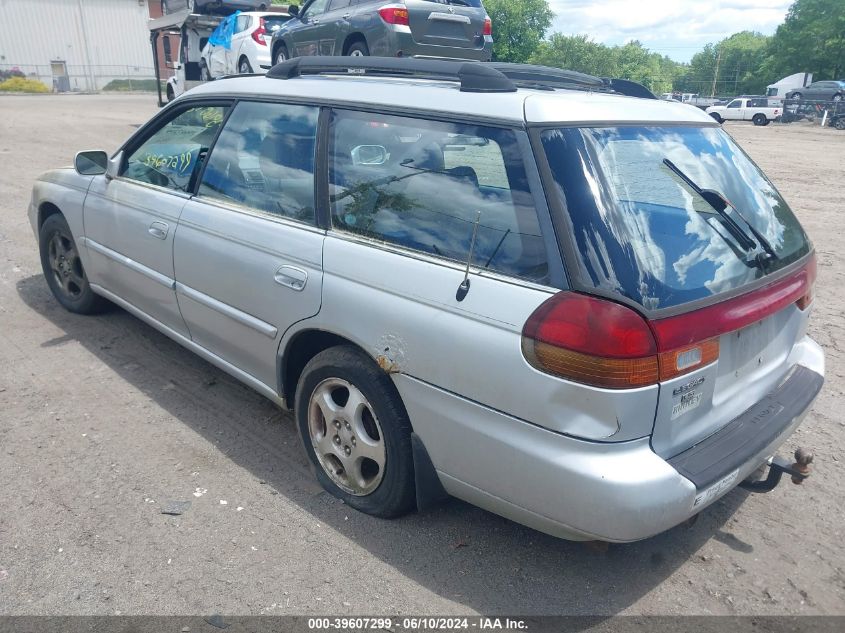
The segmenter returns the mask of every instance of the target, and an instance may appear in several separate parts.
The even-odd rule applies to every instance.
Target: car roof
[[[659,123],[705,125],[717,125],[710,116],[694,106],[677,102],[631,97],[614,94],[565,89],[547,90],[520,88],[514,92],[481,93],[461,91],[457,82],[408,78],[324,75],[305,76],[284,80],[255,75],[229,78],[203,84],[185,93],[185,97],[234,97],[289,98],[298,101],[310,100],[357,107],[419,112],[446,113],[461,118],[524,124],[562,123],[567,124]]]

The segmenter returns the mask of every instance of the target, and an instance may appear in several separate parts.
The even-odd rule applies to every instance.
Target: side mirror
[[[77,153],[74,160],[74,166],[76,170],[80,175],[91,176],[106,174],[109,161],[108,155],[105,151],[97,150],[90,150]]]
[[[387,162],[388,154],[386,148],[380,145],[359,145],[352,149],[351,154],[354,165],[382,165]]]
[[[288,13],[293,17],[298,17],[299,15],[299,9],[298,5],[290,5],[288,9]]]
[[[121,151],[108,161],[107,168],[105,174],[107,179],[111,180],[117,177],[119,173],[123,158],[123,152]]]

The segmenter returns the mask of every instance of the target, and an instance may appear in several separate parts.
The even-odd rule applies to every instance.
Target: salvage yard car
[[[777,119],[781,116],[783,110],[779,107],[770,107],[767,97],[755,97],[753,98],[740,98],[734,99],[725,105],[715,105],[708,107],[705,111],[715,120],[720,123],[727,120],[750,121],[759,126],[764,126]]]
[[[47,172],[35,183],[29,213],[47,282],[58,302],[72,312],[92,315],[111,301],[294,413],[303,444],[321,486],[361,512],[390,518],[430,504],[449,494],[561,538],[626,542],[649,537],[689,519],[739,484],[769,490],[784,471],[799,480],[806,475],[807,454],[792,467],[775,454],[804,418],[823,384],[824,353],[806,334],[817,267],[813,247],[785,201],[757,167],[710,117],[694,107],[657,100],[640,86],[541,67],[436,60],[332,57],[294,59],[273,68],[265,77],[236,77],[201,85],[165,108],[110,157],[103,151],[80,152],[74,167]],[[751,474],[770,463],[766,481],[750,481]]]
[[[270,44],[274,32],[290,19],[289,15],[281,13],[245,12],[231,15],[224,19],[214,32],[202,50],[200,64],[201,81],[207,81],[233,74],[263,73],[262,68],[266,68],[270,63]]]
[[[488,61],[492,58],[492,22],[480,0],[404,0],[397,2],[386,2],[382,0],[310,0],[300,9],[295,5],[289,6],[289,12],[295,17],[274,34],[272,45],[272,58],[276,64],[293,57],[308,55],[334,55],[404,57],[415,56],[455,58]]]

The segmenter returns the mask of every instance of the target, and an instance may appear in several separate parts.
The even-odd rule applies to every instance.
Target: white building
[[[114,79],[152,79],[155,75],[147,24],[149,17],[147,0],[0,0],[0,71],[17,67],[28,76],[35,78],[56,89],[87,91],[100,89]]]

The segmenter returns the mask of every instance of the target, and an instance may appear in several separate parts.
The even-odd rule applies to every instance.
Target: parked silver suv
[[[480,0],[401,0],[394,2],[387,0],[309,0],[300,11],[294,4],[289,10],[295,17],[275,33],[271,47],[273,61],[278,64],[292,57],[312,55],[332,55],[406,57],[410,56],[455,58],[488,61],[492,58],[492,23]]]
[[[81,152],[74,167],[45,173],[35,184],[29,214],[49,286],[60,303],[75,313],[96,313],[109,299],[294,413],[304,446],[325,489],[363,512],[389,518],[429,504],[447,493],[548,533],[572,539],[639,540],[694,516],[764,465],[803,419],[824,382],[822,349],[806,335],[816,269],[813,248],[786,203],[757,167],[710,117],[693,107],[657,100],[640,86],[543,68],[425,60],[302,58],[274,67],[266,77],[232,78],[197,87],[165,108],[109,158],[104,152]],[[768,481],[751,486],[769,489],[783,472],[806,477],[806,455],[793,467],[774,457]]]

